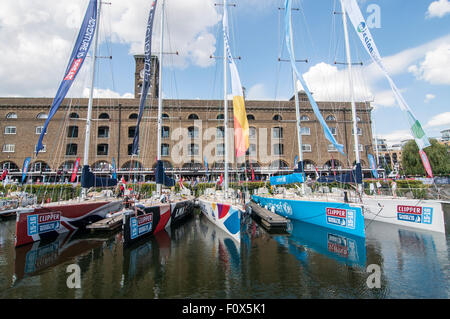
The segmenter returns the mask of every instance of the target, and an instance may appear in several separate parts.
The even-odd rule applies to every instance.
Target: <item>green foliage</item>
[[[450,156],[446,146],[441,144],[435,139],[430,139],[431,146],[425,149],[424,150],[429,160],[434,175],[450,175]],[[420,156],[418,147],[414,140],[412,140],[405,144],[402,150],[402,166],[406,175],[418,175],[425,176],[426,172],[421,159]]]

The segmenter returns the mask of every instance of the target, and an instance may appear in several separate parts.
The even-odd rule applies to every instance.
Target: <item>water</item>
[[[352,237],[297,222],[290,223],[289,235],[277,235],[268,233],[251,219],[247,222],[240,246],[202,216],[197,213],[177,228],[162,232],[131,247],[124,249],[120,232],[103,236],[76,234],[72,237],[64,236],[51,243],[38,243],[15,249],[14,244],[15,220],[0,221],[0,298],[449,298],[449,257],[450,235],[423,232],[375,222],[369,225],[365,240]],[[81,289],[69,289],[66,282],[69,275],[66,268],[71,264],[78,264],[81,270]],[[369,274],[366,270],[370,264],[380,265],[381,274],[380,288],[370,289],[367,284]]]

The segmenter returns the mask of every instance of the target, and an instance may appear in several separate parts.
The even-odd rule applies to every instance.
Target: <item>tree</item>
[[[450,175],[450,156],[446,146],[441,144],[435,139],[430,139],[431,146],[424,149],[425,152],[429,160],[434,175]],[[404,145],[402,149],[402,165],[406,175],[427,175],[420,156],[418,146],[414,140],[411,140]]]

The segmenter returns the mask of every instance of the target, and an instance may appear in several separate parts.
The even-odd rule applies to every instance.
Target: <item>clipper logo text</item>
[[[48,232],[56,230],[60,228],[60,219],[61,215],[60,212],[56,212],[52,213],[39,214],[27,216],[27,232],[28,236],[30,236]]]

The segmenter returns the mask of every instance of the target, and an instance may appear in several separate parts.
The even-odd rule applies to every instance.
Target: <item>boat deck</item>
[[[106,218],[86,226],[86,228],[91,230],[92,231],[111,231],[121,226],[123,219],[122,214],[108,218]]]
[[[286,231],[287,229],[288,219],[272,212],[264,208],[253,202],[249,202],[247,205],[247,208],[250,212],[252,217],[257,220],[260,221],[263,227],[270,231]]]

